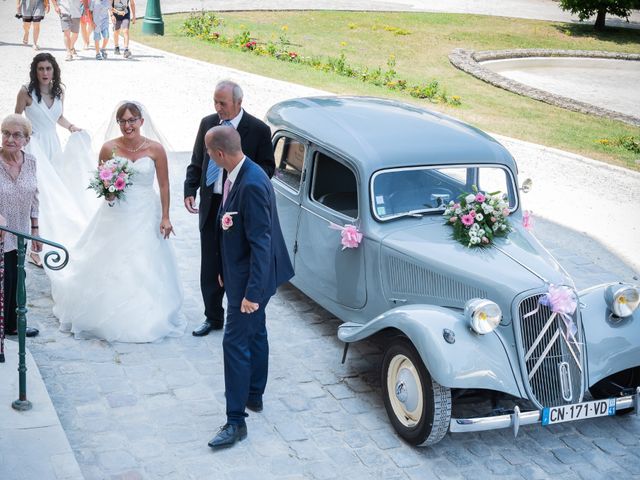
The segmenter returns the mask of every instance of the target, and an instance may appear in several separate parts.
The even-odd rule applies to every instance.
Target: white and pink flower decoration
[[[524,228],[528,231],[532,231],[534,224],[533,215],[531,211],[527,210],[526,209],[523,213],[522,224]]]
[[[531,312],[522,317],[525,319],[537,313],[540,309],[539,304],[548,307],[552,314],[559,316],[562,320],[565,326],[566,330],[567,341],[571,340],[575,344],[579,343],[577,326],[573,318],[578,306],[578,300],[573,289],[567,286],[550,284],[546,293],[540,297],[538,301],[539,305]]]
[[[342,250],[348,249],[353,249],[358,248],[363,238],[362,234],[355,225],[348,224],[344,226],[340,226],[334,223],[330,223],[328,228],[341,231],[341,240]]]
[[[115,200],[123,198],[126,188],[132,184],[131,178],[134,174],[130,161],[126,158],[114,156],[114,157],[101,164],[96,170],[88,187],[96,192],[98,198],[105,197],[108,201],[110,206],[113,206]]]
[[[453,228],[453,237],[467,247],[486,247],[491,245],[496,237],[505,236],[510,232],[511,228],[507,219],[510,214],[508,198],[499,192],[487,193],[479,191],[473,186],[474,193],[467,193],[460,195],[458,202],[450,201],[443,214],[447,220],[446,224]]]

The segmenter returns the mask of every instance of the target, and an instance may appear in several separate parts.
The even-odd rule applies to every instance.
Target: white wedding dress
[[[45,238],[67,246],[76,242],[98,206],[98,200],[87,188],[91,171],[96,168],[97,162],[91,148],[91,140],[89,134],[84,131],[74,133],[70,136],[63,153],[56,129],[57,122],[62,114],[63,108],[61,99],[55,98],[50,109],[44,101],[38,102],[36,94],[31,92],[32,103],[25,108],[25,115],[32,122],[33,133],[25,150],[36,158],[40,208],[40,235]]]
[[[134,174],[122,200],[116,200],[113,207],[103,201],[76,244],[70,248],[70,261],[64,269],[50,273],[54,303],[53,312],[60,321],[60,330],[72,332],[78,338],[97,338],[109,341],[130,342],[152,342],[167,336],[181,336],[187,323],[180,311],[182,303],[182,292],[174,253],[168,240],[163,239],[159,232],[161,213],[159,194],[154,190],[155,164],[151,158],[144,156],[133,163]]]

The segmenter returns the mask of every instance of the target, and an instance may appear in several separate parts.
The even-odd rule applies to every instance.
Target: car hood
[[[451,230],[438,219],[423,219],[419,225],[407,226],[405,221],[403,228],[390,233],[382,238],[381,263],[387,274],[383,275],[386,293],[391,296],[396,296],[409,292],[417,296],[428,297],[427,301],[461,308],[469,298],[478,297],[489,298],[499,303],[503,309],[509,309],[515,295],[525,291],[545,288],[546,284],[561,284],[573,287],[573,282],[568,275],[532,234],[518,226],[505,238],[496,239],[494,246],[487,248],[468,248],[451,238]],[[416,298],[409,298],[410,303],[415,303]]]

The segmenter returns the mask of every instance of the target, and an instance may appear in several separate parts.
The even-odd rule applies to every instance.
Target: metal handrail
[[[23,411],[31,409],[32,403],[27,399],[26,386],[26,348],[25,344],[26,330],[26,286],[25,282],[26,276],[24,266],[27,243],[27,240],[36,241],[50,246],[58,250],[52,250],[46,253],[44,257],[44,265],[51,270],[60,270],[67,265],[69,258],[69,253],[65,247],[55,242],[36,236],[17,231],[0,225],[0,230],[15,235],[17,239],[18,255],[18,262],[17,268],[18,272],[17,299],[17,317],[19,357],[19,364],[18,368],[19,376],[19,398],[11,403],[14,409]],[[0,334],[4,340],[4,330]]]

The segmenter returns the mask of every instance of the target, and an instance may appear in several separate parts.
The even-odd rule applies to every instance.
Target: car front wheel
[[[448,431],[451,415],[451,394],[450,389],[439,384],[431,377],[414,346],[406,339],[397,339],[392,342],[387,349],[384,358],[382,368],[382,382],[385,408],[392,424],[400,436],[409,443],[413,445],[431,445],[436,443],[444,437]]]

